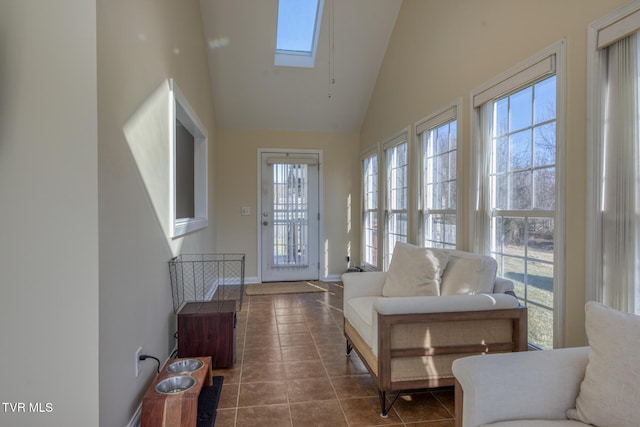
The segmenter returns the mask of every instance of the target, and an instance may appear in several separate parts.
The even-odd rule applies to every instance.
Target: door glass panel
[[[304,164],[273,164],[273,231],[274,235],[273,256],[273,267],[307,266],[309,262],[308,253],[308,229],[309,221],[308,184],[308,166]]]

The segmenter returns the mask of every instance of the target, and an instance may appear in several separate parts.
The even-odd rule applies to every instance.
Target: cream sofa
[[[502,354],[461,358],[453,362],[453,372],[457,380],[455,402],[457,427],[570,427],[586,426],[609,427],[636,427],[640,425],[640,366],[637,355],[640,350],[640,317],[615,311],[598,303],[591,302],[586,305],[586,327],[590,346],[513,354]]]
[[[405,391],[455,385],[450,365],[457,358],[469,355],[502,352],[523,351],[527,349],[527,323],[526,308],[520,306],[513,294],[513,285],[511,281],[495,277],[497,267],[494,258],[455,250],[417,248],[407,245],[399,249],[415,252],[427,251],[431,258],[436,257],[442,269],[435,271],[436,283],[429,283],[431,295],[398,296],[388,289],[389,279],[400,251],[397,246],[388,272],[345,273],[342,277],[344,288],[344,333],[347,339],[347,354],[355,349],[376,382],[380,393],[381,415],[385,418],[400,393]],[[411,280],[408,270],[421,263],[421,257],[408,256],[405,263],[396,262],[403,286]],[[387,393],[392,393],[388,401]]]

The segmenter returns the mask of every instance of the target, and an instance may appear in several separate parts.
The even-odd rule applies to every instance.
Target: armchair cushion
[[[591,349],[584,379],[581,384],[579,394],[576,400],[576,409],[567,410],[567,417],[600,427],[637,427],[640,419],[639,391],[640,377],[640,365],[638,361],[638,349],[640,349],[640,316],[620,312],[596,302],[591,301],[586,304],[586,330]]]
[[[462,410],[461,425],[472,427],[488,425],[502,426],[515,420],[534,420],[536,426],[548,425],[539,420],[553,420],[566,423],[566,410],[574,406],[588,361],[589,347],[574,348],[466,357],[453,362],[453,372],[464,393],[464,403],[456,398],[456,410]]]
[[[449,254],[449,260],[442,279],[440,295],[462,295],[486,293],[493,293],[497,270],[497,262],[493,257],[453,250]]]
[[[446,266],[449,256],[448,252],[436,251],[397,241],[394,250],[383,289],[383,297],[429,296],[436,296],[440,294],[440,287],[441,277]]]

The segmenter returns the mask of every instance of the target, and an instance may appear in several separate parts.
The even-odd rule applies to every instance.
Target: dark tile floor
[[[354,351],[348,358],[345,354],[345,340],[342,330],[342,288],[340,283],[326,283],[329,292],[245,297],[242,311],[238,313],[236,333],[236,362],[233,368],[214,370],[214,375],[224,375],[224,383],[216,420],[215,427],[300,426],[308,427],[325,426],[359,426],[454,427],[454,389],[441,390],[401,396],[392,409],[388,419],[381,418],[377,390],[372,379]]]

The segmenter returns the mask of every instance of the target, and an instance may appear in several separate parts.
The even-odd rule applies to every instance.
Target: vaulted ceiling
[[[325,0],[315,68],[299,68],[275,66],[274,61],[278,0],[201,0],[204,29],[209,45],[208,55],[213,92],[217,127],[237,129],[317,131],[322,132],[359,132],[363,122],[385,52],[402,0]],[[333,39],[333,49],[329,48]]]

